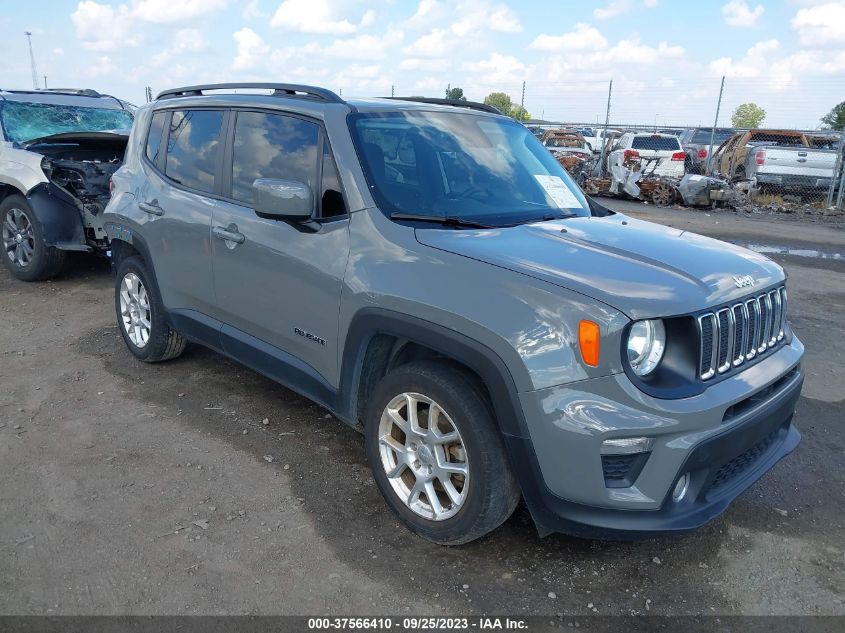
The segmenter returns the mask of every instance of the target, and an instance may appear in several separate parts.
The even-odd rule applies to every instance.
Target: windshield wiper
[[[575,217],[579,217],[578,214],[574,214],[573,213],[560,215],[548,214],[519,220],[512,223],[501,225],[503,227],[511,227],[531,223],[543,221],[549,221],[563,219],[567,219]]]
[[[396,212],[391,214],[390,218],[396,220],[401,220],[427,222],[439,223],[448,226],[457,226],[473,228],[498,228],[498,227],[476,221],[453,216],[437,216]]]

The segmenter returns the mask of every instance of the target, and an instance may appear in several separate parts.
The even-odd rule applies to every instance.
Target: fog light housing
[[[683,500],[688,492],[690,481],[690,474],[687,472],[677,481],[672,493],[672,498],[675,503],[679,502]]]

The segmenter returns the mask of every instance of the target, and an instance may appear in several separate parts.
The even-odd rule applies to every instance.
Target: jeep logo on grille
[[[753,277],[749,275],[740,276],[738,275],[733,275],[732,277],[737,288],[751,287],[756,283]]]

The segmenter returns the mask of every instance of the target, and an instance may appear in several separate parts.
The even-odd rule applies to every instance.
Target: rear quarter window
[[[152,117],[147,137],[145,153],[149,161],[155,165],[157,164],[160,151],[162,133],[166,117],[166,112],[157,112]]]
[[[672,136],[635,136],[632,145],[632,149],[643,150],[666,151],[673,151],[680,150],[679,138]]]

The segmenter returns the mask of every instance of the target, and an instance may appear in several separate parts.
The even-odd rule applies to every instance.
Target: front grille
[[[776,429],[757,443],[738,456],[732,459],[720,467],[710,484],[709,491],[715,490],[727,484],[757,463],[768,451],[775,442],[780,432],[780,429]]]
[[[711,312],[700,315],[697,320],[700,340],[700,355],[699,374],[702,380],[707,380],[740,365],[773,348],[783,339],[786,319],[786,288],[780,287],[736,304]]]

